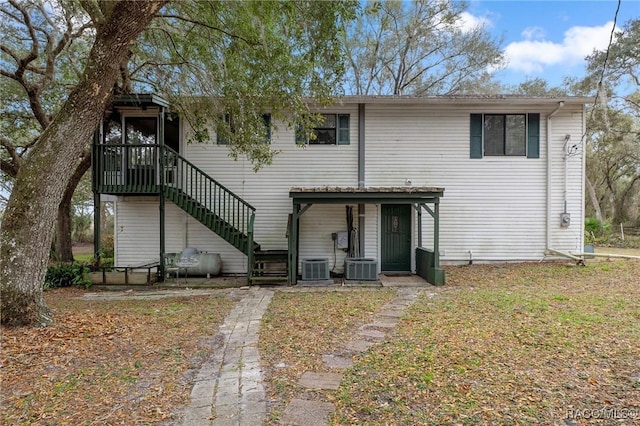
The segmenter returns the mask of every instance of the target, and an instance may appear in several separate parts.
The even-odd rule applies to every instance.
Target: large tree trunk
[[[594,210],[594,213],[597,220],[602,223],[603,222],[603,218],[599,202],[597,197],[596,192],[588,177],[585,180],[586,186],[591,204]]]
[[[117,4],[106,2],[100,4],[105,17],[97,26],[96,38],[88,59],[83,78],[73,90],[20,169],[4,215],[2,228],[0,232],[0,273],[1,323],[9,325],[24,325],[29,324],[46,325],[52,321],[50,313],[43,300],[42,290],[53,234],[53,227],[59,205],[73,173],[81,161],[81,154],[87,141],[99,123],[111,96],[111,92],[119,73],[119,69],[127,57],[131,45],[140,33],[145,29],[164,2],[148,0],[134,2],[122,1]]]
[[[83,153],[82,161],[74,172],[65,191],[57,213],[54,251],[56,260],[67,262],[72,262],[74,259],[72,248],[72,220],[71,216],[72,200],[75,190],[83,177],[91,165],[91,158],[88,150]]]

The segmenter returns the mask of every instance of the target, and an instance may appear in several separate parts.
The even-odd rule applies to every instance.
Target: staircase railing
[[[162,195],[176,204],[221,237],[248,256],[248,275],[250,279],[253,260],[253,252],[258,247],[253,240],[254,228],[255,208],[169,147],[157,144],[136,145],[126,144],[99,144],[93,146],[93,179],[94,189],[100,193],[123,195]]]
[[[211,177],[192,163],[167,146],[161,146],[162,183],[166,192],[176,189],[174,194],[177,198],[178,205],[182,202],[187,203],[195,201],[196,209],[200,209],[202,214],[212,213],[222,221],[228,229],[240,234],[249,240],[246,249],[246,254],[250,255],[253,251],[253,223],[255,212],[255,208],[237,195]],[[194,216],[199,215],[196,210]],[[224,237],[230,236],[220,235]]]

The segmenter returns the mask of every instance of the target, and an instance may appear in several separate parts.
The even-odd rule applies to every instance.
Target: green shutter
[[[265,143],[270,144],[271,142],[271,115],[269,114],[263,114],[262,117],[264,122],[266,133],[265,139]]]
[[[223,129],[225,125],[226,122],[227,126],[230,122],[230,115],[228,114],[223,115],[225,116],[219,116],[219,121],[216,133],[216,140],[218,145],[225,145],[229,142],[226,137],[225,137],[221,134]]]
[[[482,137],[483,133],[483,118],[482,114],[470,114],[470,158],[483,158],[483,141]]]
[[[527,147],[527,158],[540,158],[540,114],[528,114],[528,124]]]
[[[337,141],[337,145],[346,145],[350,144],[349,126],[350,116],[347,114],[339,114],[338,117]]]

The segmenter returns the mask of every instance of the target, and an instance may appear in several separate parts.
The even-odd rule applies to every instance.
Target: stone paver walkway
[[[201,366],[192,389],[190,405],[185,409],[181,426],[255,426],[263,424],[267,415],[267,403],[260,365],[260,358],[257,347],[261,320],[275,291],[256,287],[241,290],[245,295],[235,306],[220,327],[215,339],[212,358]],[[360,327],[351,340],[345,343],[333,353],[322,356],[326,367],[335,371],[331,373],[305,372],[298,383],[304,388],[337,390],[342,379],[341,370],[352,366],[354,355],[365,351],[388,336],[398,323],[406,308],[416,300],[425,287],[416,284],[416,278],[412,277],[398,283],[397,296],[374,314],[369,323]],[[293,399],[285,409],[280,420],[281,425],[294,425],[307,426],[327,424],[333,410],[333,404],[328,402]],[[397,287],[388,284],[383,281],[384,286]]]
[[[194,386],[191,393],[191,404],[185,411],[182,426],[220,426],[261,425],[266,415],[266,398],[261,376],[260,359],[257,346],[259,336],[260,322],[273,296],[273,291],[253,287],[247,291],[247,295],[237,303],[220,327],[216,340],[213,358],[202,365],[196,377]]]
[[[373,316],[370,322],[361,326],[352,339],[343,344],[343,348],[336,348],[336,353],[323,355],[325,367],[339,371],[351,367],[353,356],[366,351],[372,346],[384,340],[397,324],[408,306],[412,305],[423,290],[422,288],[402,286],[393,300],[387,303],[377,312]],[[326,401],[294,399],[287,406],[280,421],[281,426],[291,426],[326,425],[334,409],[333,404]],[[337,390],[342,380],[342,373],[335,373],[306,372],[301,375],[298,385],[308,388],[330,390]]]

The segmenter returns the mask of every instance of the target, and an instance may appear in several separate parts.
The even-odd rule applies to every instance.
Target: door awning
[[[420,187],[409,186],[405,187],[294,187],[290,188],[289,195],[292,199],[294,204],[334,204],[347,203],[370,204],[384,204],[388,203],[399,204],[408,204],[437,203],[444,193],[444,188],[434,187]]]

